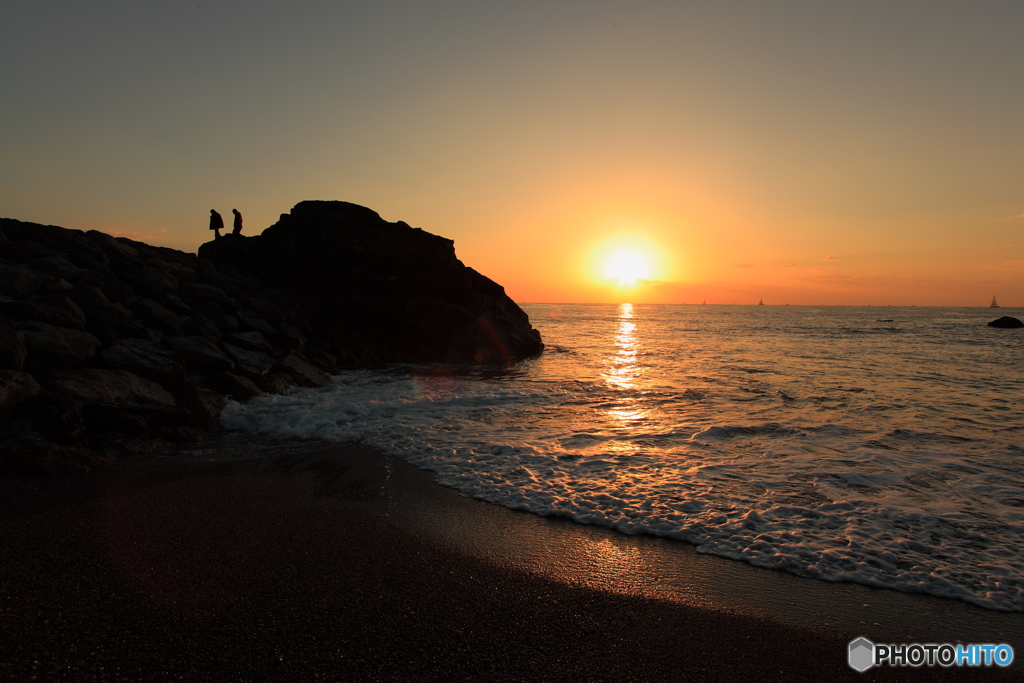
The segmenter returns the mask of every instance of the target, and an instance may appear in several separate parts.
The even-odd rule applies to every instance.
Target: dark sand
[[[1008,642],[1024,658],[1024,617],[982,610],[954,601],[806,580],[696,553],[684,544],[620,534],[489,506],[433,484],[428,474],[359,446],[271,441],[228,435],[192,453],[124,461],[97,474],[60,480],[0,478],[0,680],[381,681],[641,681],[1024,680],[1021,668],[873,669],[858,675],[846,665],[846,644],[859,634],[881,642]]]

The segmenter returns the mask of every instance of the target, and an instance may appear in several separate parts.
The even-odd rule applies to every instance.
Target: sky
[[[193,252],[209,238],[209,209],[243,212],[246,234],[256,235],[302,199],[345,200],[454,240],[459,259],[501,284],[519,302],[723,303],[986,306],[994,294],[1005,308],[1024,304],[1024,2],[671,1],[415,2],[5,0],[0,6],[0,217],[109,233]],[[625,254],[646,264],[632,276],[608,275],[606,263]]]

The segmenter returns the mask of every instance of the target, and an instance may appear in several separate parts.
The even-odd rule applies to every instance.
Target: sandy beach
[[[846,665],[846,643],[861,634],[877,642],[1005,642],[1024,653],[1021,615],[992,612],[946,599],[808,580],[696,553],[683,543],[629,536],[559,520],[549,520],[470,500],[433,483],[430,474],[359,445],[274,441],[253,436],[222,435],[193,451],[125,460],[94,474],[55,480],[11,477],[0,480],[0,680],[437,681],[934,680],[1024,680],[1020,668],[875,668],[858,675]]]

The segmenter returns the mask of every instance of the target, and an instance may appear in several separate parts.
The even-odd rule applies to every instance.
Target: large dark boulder
[[[330,384],[330,379],[328,375],[310,363],[295,355],[288,355],[276,364],[273,370],[284,373],[294,384],[307,387],[321,387]]]
[[[27,301],[13,300],[5,302],[0,302],[0,312],[12,319],[18,321],[38,321],[55,326],[79,330],[84,330],[85,316],[80,312],[75,313],[65,307],[61,308],[37,301]]]
[[[175,408],[175,398],[157,383],[124,370],[110,370],[91,368],[83,368],[55,373],[45,382],[48,388],[71,397],[77,401],[153,406],[168,408]]]
[[[121,303],[127,303],[134,293],[132,288],[117,278],[95,270],[86,270],[72,282],[77,287],[95,287],[102,291],[109,300]]]
[[[17,265],[7,265],[0,262],[0,295],[4,295],[24,298],[42,292],[45,285],[54,278],[29,268]]]
[[[82,274],[83,270],[63,257],[59,256],[52,256],[33,260],[29,264],[33,269],[57,279],[61,279],[70,282],[74,280]]]
[[[1013,317],[1003,316],[986,324],[986,325],[998,328],[1020,328],[1024,327],[1024,321]]]
[[[227,356],[231,358],[235,364],[235,372],[255,382],[259,382],[270,370],[275,360],[265,353],[241,348],[224,342],[222,346]]]
[[[40,393],[41,387],[32,375],[18,370],[0,369],[0,412],[12,405],[30,398]]]
[[[196,426],[206,431],[216,431],[220,429],[219,417],[221,412],[228,402],[227,397],[211,389],[197,388],[182,398],[182,407]]]
[[[257,331],[251,331],[241,333],[231,334],[226,337],[225,342],[229,342],[233,345],[245,349],[267,353],[272,352],[273,348],[266,340],[263,334]]]
[[[219,347],[204,337],[196,336],[172,338],[164,340],[167,347],[179,356],[189,371],[207,374],[212,374],[217,372],[234,370],[235,364]]]
[[[286,394],[296,383],[290,375],[284,372],[277,370],[272,370],[262,381],[259,386],[265,393],[280,394]]]
[[[80,309],[91,314],[98,312],[106,312],[112,310],[112,303],[99,287],[85,285],[76,287],[67,295],[77,303]]]
[[[237,312],[237,316],[239,330],[248,331],[254,331],[272,337],[275,333],[275,327],[266,319],[253,310],[249,309],[242,309]]]
[[[101,352],[100,356],[106,365],[113,369],[124,370],[164,385],[173,384],[185,373],[184,365],[178,355],[151,340],[137,339],[119,339]]]
[[[158,296],[163,292],[176,290],[179,284],[177,278],[164,268],[156,268],[145,265],[135,265],[125,269],[122,273],[121,278],[133,288],[135,292],[148,296]]]
[[[145,298],[140,298],[129,303],[128,307],[135,317],[149,326],[159,330],[169,336],[181,336],[183,331],[183,321],[177,314],[153,300]]]
[[[233,300],[225,293],[224,289],[213,285],[199,283],[195,284],[186,284],[181,287],[182,293],[186,295],[189,299],[199,302],[207,301],[215,303],[222,310],[233,310],[238,307]]]
[[[187,336],[199,336],[205,338],[214,344],[218,344],[224,336],[217,326],[207,317],[198,313],[191,316],[184,321],[183,330],[183,334]]]
[[[409,226],[403,222],[389,223],[370,209],[345,202],[304,201],[260,235],[252,237],[230,236],[201,245],[199,259],[209,259],[222,273],[232,268],[294,298],[314,329],[340,358],[355,358],[364,365],[392,362],[442,362],[462,364],[504,364],[539,353],[543,348],[539,333],[531,327],[527,316],[505,293],[501,286],[458,261],[452,241]],[[242,322],[242,328],[265,330]]]
[[[86,360],[92,358],[101,347],[101,341],[89,333],[55,326],[41,322],[18,323],[16,328],[22,337],[28,353],[27,362],[32,371],[64,370],[76,367]]]
[[[51,293],[37,296],[33,298],[33,301],[72,313],[76,319],[81,321],[84,324],[86,317],[83,309],[72,299],[67,296],[75,290],[68,284],[67,289],[59,293]],[[57,280],[56,283],[66,282],[62,280]]]

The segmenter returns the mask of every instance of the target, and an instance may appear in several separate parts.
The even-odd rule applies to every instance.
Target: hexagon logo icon
[[[860,637],[849,643],[848,662],[850,667],[859,672],[863,672],[870,668],[873,664],[874,654],[874,644],[870,641],[863,637]]]

